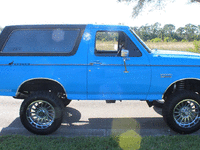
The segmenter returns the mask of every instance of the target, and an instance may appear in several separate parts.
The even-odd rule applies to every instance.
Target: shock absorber
[[[181,80],[183,81],[179,81],[176,85],[176,87],[177,91],[181,91],[185,89],[185,81]]]

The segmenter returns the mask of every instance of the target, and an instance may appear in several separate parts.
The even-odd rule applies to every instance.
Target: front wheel
[[[26,129],[35,134],[39,134],[44,135],[49,134],[53,132],[58,129],[61,124],[62,121],[63,107],[62,103],[59,98],[55,95],[51,93],[45,92],[36,92],[24,100],[21,106],[20,111],[20,118],[22,123]]]
[[[179,133],[183,134],[187,134],[192,133],[198,130],[199,130],[200,124],[200,96],[197,94],[193,92],[187,91],[183,91],[181,92],[177,92],[170,96],[164,104],[163,109],[163,116],[164,120],[171,129]]]

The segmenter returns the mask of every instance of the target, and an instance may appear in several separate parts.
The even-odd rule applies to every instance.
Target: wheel
[[[44,135],[49,134],[57,130],[60,126],[62,121],[63,113],[63,105],[60,99],[55,95],[51,93],[45,92],[37,92],[30,95],[30,96],[25,99],[21,105],[20,112],[20,118],[22,123],[26,129],[35,134],[37,134]]]
[[[162,108],[163,108],[164,102],[166,101],[162,100],[155,100],[154,102],[153,100],[153,104],[155,107]]]
[[[171,129],[179,133],[183,134],[187,134],[192,133],[198,130],[200,126],[200,119],[199,121],[200,113],[200,96],[197,94],[193,92],[187,91],[183,91],[181,92],[177,92],[170,96],[164,104],[163,109],[163,116],[164,120]]]

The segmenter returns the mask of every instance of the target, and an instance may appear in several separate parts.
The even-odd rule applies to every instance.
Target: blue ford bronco
[[[21,105],[20,112],[20,119],[25,128],[31,132],[37,134],[49,134],[57,130],[62,123],[63,109],[69,104],[72,99],[81,100],[140,100],[147,101],[149,107],[160,100],[163,100],[162,112],[164,120],[169,127],[175,131],[182,134],[187,134],[197,131],[200,127],[200,69],[200,54],[188,52],[157,50],[150,50],[143,42],[129,27],[125,26],[97,25],[24,25],[22,26],[9,26],[5,27],[0,36],[0,95],[5,96],[12,96],[17,99],[24,99]]]

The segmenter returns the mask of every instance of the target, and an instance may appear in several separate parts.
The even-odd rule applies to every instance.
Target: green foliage
[[[172,42],[177,42],[177,39],[173,39]]]
[[[195,52],[196,53],[200,53],[200,41],[196,41],[196,39],[193,43],[194,47],[194,49],[190,48],[186,50],[188,51]]]
[[[167,24],[162,28],[161,29],[161,24],[157,22],[158,23],[156,23],[152,25],[147,25],[139,27],[134,27],[132,28],[140,37],[142,39],[145,41],[153,40],[153,42],[155,38],[160,38],[162,41],[167,42],[173,42],[184,41],[182,42],[189,41],[200,40],[200,25],[198,26],[197,26],[190,24],[185,25],[185,27],[180,27],[176,30],[175,31],[175,26],[172,24]]]
[[[177,39],[173,39],[169,37],[165,37],[164,40],[164,42],[177,42]]]
[[[195,51],[200,52],[200,41],[196,41],[196,39],[193,43],[195,47]]]
[[[154,42],[156,42],[154,43],[161,42],[163,41],[159,38],[155,38],[149,41]]]
[[[119,36],[117,32],[97,32],[96,37],[97,40],[102,41],[113,41],[113,38],[116,42],[118,40],[118,36]]]
[[[185,39],[182,39],[181,42],[189,42]]]
[[[165,37],[164,40],[164,42],[170,42],[172,40],[168,37]]]

